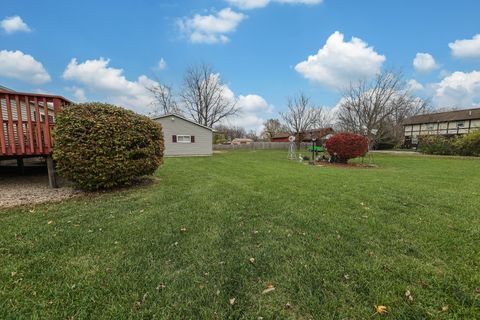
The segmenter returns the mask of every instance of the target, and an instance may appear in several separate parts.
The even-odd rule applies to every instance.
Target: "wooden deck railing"
[[[60,96],[6,91],[0,89],[0,117],[2,125],[0,132],[0,158],[7,158],[35,156],[47,156],[52,153],[53,141],[51,133],[55,122],[55,118],[59,111],[65,106],[72,103]]]

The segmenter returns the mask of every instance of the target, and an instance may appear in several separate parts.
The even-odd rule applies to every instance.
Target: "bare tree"
[[[223,133],[225,137],[228,141],[230,141],[236,138],[244,138],[247,134],[245,128],[237,126],[217,125],[215,127],[215,131],[220,132],[218,133]]]
[[[259,140],[259,136],[257,134],[255,130],[249,130],[245,136],[245,138],[246,138],[250,139],[254,141],[258,141]]]
[[[361,80],[351,85],[345,92],[337,115],[338,125],[343,130],[358,133],[368,137],[371,148],[375,143],[390,140],[399,134],[394,132],[405,118],[423,112],[428,104],[424,101],[418,98],[412,97],[401,78],[401,74],[389,71],[384,71],[380,73],[371,81]]]
[[[322,109],[313,106],[309,97],[302,93],[301,93],[293,97],[288,97],[287,104],[288,110],[284,113],[279,113],[290,133],[296,136],[297,145],[299,145],[307,131],[313,129],[322,125],[323,113]]]
[[[180,94],[183,104],[183,108],[191,117],[196,122],[205,126],[212,127],[224,119],[237,114],[236,101],[234,97],[229,97],[226,86],[222,83],[218,74],[214,73],[212,67],[206,64],[202,64],[197,66],[193,66],[187,69],[184,79],[183,89]]]
[[[267,119],[263,124],[264,128],[261,135],[263,139],[270,141],[271,141],[274,136],[284,132],[288,132],[289,131],[287,127],[281,123],[278,119]]]
[[[176,98],[173,94],[172,88],[173,87],[159,83],[158,84],[145,88],[151,92],[155,100],[154,103],[154,108],[153,115],[157,116],[169,114],[177,114],[182,115],[183,113],[177,102]]]

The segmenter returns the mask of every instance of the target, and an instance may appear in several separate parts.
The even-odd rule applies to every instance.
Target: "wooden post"
[[[47,156],[46,161],[47,159],[47,166],[49,182],[49,186],[52,188],[58,188],[57,178],[56,180],[55,165],[52,156]]]
[[[24,175],[25,170],[24,167],[24,163],[23,158],[17,158],[17,166],[21,175]]]

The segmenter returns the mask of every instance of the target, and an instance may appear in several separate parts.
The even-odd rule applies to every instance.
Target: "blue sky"
[[[480,1],[389,0],[236,0],[156,1],[152,0],[122,1],[39,1],[3,0],[0,15],[0,83],[19,91],[49,92],[62,95],[75,101],[92,100],[108,101],[145,113],[149,112],[149,97],[143,88],[159,80],[179,88],[183,73],[189,65],[205,62],[212,65],[226,85],[231,96],[238,98],[242,113],[231,123],[258,129],[262,121],[284,111],[286,97],[302,91],[311,96],[315,104],[329,108],[335,107],[341,96],[341,89],[357,79],[370,77],[382,68],[401,69],[413,93],[430,99],[436,107],[470,107],[480,104],[480,24],[478,20]]]

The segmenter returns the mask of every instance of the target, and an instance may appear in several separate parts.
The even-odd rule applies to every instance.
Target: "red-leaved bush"
[[[338,162],[345,163],[350,159],[365,155],[368,150],[368,143],[367,139],[363,136],[357,134],[351,133],[339,133],[334,135],[327,140],[325,144],[328,152],[332,157],[336,155]]]

